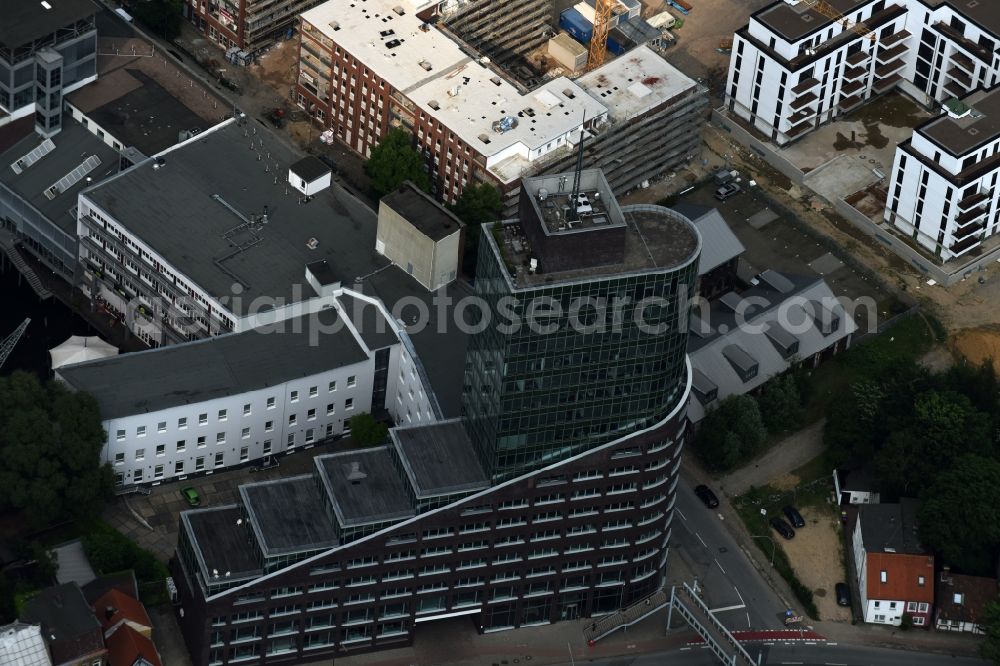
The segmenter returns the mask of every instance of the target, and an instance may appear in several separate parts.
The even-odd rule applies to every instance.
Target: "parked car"
[[[735,176],[733,175],[735,172],[720,166],[713,174],[713,178],[716,185],[721,186],[726,184],[734,180]]]
[[[181,492],[184,498],[191,507],[196,507],[200,506],[201,502],[200,496],[193,487],[186,487],[181,490]]]
[[[794,506],[784,506],[782,510],[788,521],[793,527],[797,529],[805,527],[806,523],[800,513]]]
[[[724,201],[738,194],[741,190],[740,185],[734,182],[730,182],[717,189],[714,195],[717,200]]]
[[[775,516],[770,522],[771,526],[783,537],[790,540],[795,536],[795,533],[791,526],[783,519]]]
[[[708,508],[715,508],[719,506],[719,500],[712,490],[705,485],[699,485],[694,488],[695,493]]]
[[[848,584],[842,582],[835,585],[835,591],[837,604],[841,606],[851,606],[850,591]]]

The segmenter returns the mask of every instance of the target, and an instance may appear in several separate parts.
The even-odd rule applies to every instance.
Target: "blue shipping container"
[[[569,8],[561,13],[559,23],[560,27],[581,43],[586,44],[591,40],[593,29],[592,24],[578,11],[574,8]]]

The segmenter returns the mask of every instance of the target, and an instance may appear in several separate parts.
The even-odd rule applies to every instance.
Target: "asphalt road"
[[[818,644],[795,646],[765,646],[758,648],[747,644],[748,653],[756,657],[759,648],[763,664],[770,666],[988,666],[989,662],[979,659],[860,646]],[[705,648],[682,649],[631,657],[623,657],[587,662],[592,666],[716,666],[721,663]]]
[[[720,514],[706,507],[695,495],[690,481],[682,475],[678,484],[671,557],[680,557],[698,576],[698,584],[708,605],[723,624],[732,631],[775,629],[784,628],[783,618],[786,607],[753,566],[728,530]]]

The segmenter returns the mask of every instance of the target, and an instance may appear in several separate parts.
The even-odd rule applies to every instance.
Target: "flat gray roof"
[[[989,91],[977,91],[961,100],[970,110],[967,115],[957,118],[944,114],[935,118],[918,128],[918,132],[924,135],[934,143],[942,147],[954,156],[961,157],[978,147],[995,140],[1000,134],[1000,86]]]
[[[266,557],[331,548],[338,544],[335,528],[322,508],[328,500],[314,474],[297,476],[239,486],[239,491],[252,526]]]
[[[3,19],[0,23],[0,44],[9,48],[14,48],[25,44],[85,18],[95,15],[99,10],[98,6],[90,0],[47,0],[48,9],[44,8],[39,0],[3,0]]]
[[[391,433],[404,468],[419,498],[453,494],[489,488],[489,481],[484,471],[460,420],[454,419],[427,425],[392,429]]]
[[[805,3],[791,5],[782,0],[778,0],[773,4],[759,11],[753,15],[756,19],[789,42],[794,42],[832,23],[834,19],[828,17],[814,9],[807,9]],[[876,0],[827,0],[828,4],[842,14],[847,14],[864,5],[872,4]]]
[[[332,501],[333,507],[341,526],[350,527],[401,520],[416,515],[405,482],[396,468],[391,451],[385,446],[371,449],[349,451],[316,457],[315,462],[321,479]]]
[[[692,220],[702,237],[702,251],[699,258],[699,274],[703,275],[715,268],[741,255],[746,249],[732,231],[717,209],[712,208],[706,213]]]
[[[290,168],[293,173],[309,183],[331,173],[331,168],[323,162],[313,155],[309,155],[292,164]]]
[[[335,185],[316,194],[309,201],[287,183],[288,168],[301,158],[269,131],[247,118],[242,126],[232,119],[162,154],[163,165],[155,169],[155,160],[148,160],[89,190],[85,195],[202,288],[215,297],[232,296],[234,282],[242,285],[237,314],[245,314],[258,296],[292,301],[311,298],[312,290],[305,282],[306,265],[324,259],[345,286],[390,262],[375,252],[377,220],[373,211]],[[244,219],[263,215],[266,209],[268,223],[247,226]],[[312,238],[319,242],[314,250],[306,246]]]
[[[52,199],[45,196],[45,191],[79,166],[90,156],[95,155],[100,159],[100,164],[87,175],[95,181],[115,174],[120,166],[117,153],[65,112],[62,116],[63,129],[50,140],[56,147],[18,174],[11,168],[12,164],[42,144],[44,139],[34,132],[23,138],[0,156],[0,182],[31,204],[65,233],[76,236],[76,218],[69,212],[77,207],[77,194],[90,184],[83,178]]]
[[[227,579],[237,580],[255,577],[262,573],[259,562],[255,559],[255,549],[248,547],[248,526],[236,523],[243,518],[239,505],[226,506],[184,511],[180,515],[183,529],[187,528],[202,569],[202,574],[207,584],[221,582]],[[217,579],[214,572],[218,573]]]
[[[420,190],[407,180],[401,187],[382,197],[381,202],[403,217],[411,224],[429,238],[436,242],[459,231],[464,225],[457,217],[425,193]]]
[[[859,507],[859,519],[861,523],[862,542],[866,552],[891,552],[915,554],[923,554],[927,552],[921,545],[919,540],[916,514],[920,502],[912,498],[901,498],[898,504],[866,504]]]
[[[285,322],[286,326],[227,335],[62,367],[58,374],[72,387],[92,394],[98,401],[103,419],[107,419],[139,414],[263,388],[282,382],[361,362],[368,358],[346,325],[335,326],[340,319],[335,309],[326,309],[314,315],[323,332],[317,335],[310,325],[311,316]]]
[[[345,315],[349,318],[360,335],[365,345],[372,351],[386,347],[398,342],[398,338],[378,306],[362,299],[343,293],[338,299],[344,309]],[[392,307],[393,303],[386,303],[387,307]]]

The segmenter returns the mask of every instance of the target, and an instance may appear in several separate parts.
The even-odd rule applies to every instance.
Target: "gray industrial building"
[[[0,21],[0,124],[35,113],[36,131],[48,137],[59,131],[62,118],[62,96],[96,78],[96,32],[95,17],[98,7],[90,0],[47,0],[44,4],[33,0],[4,0],[3,17]]]

